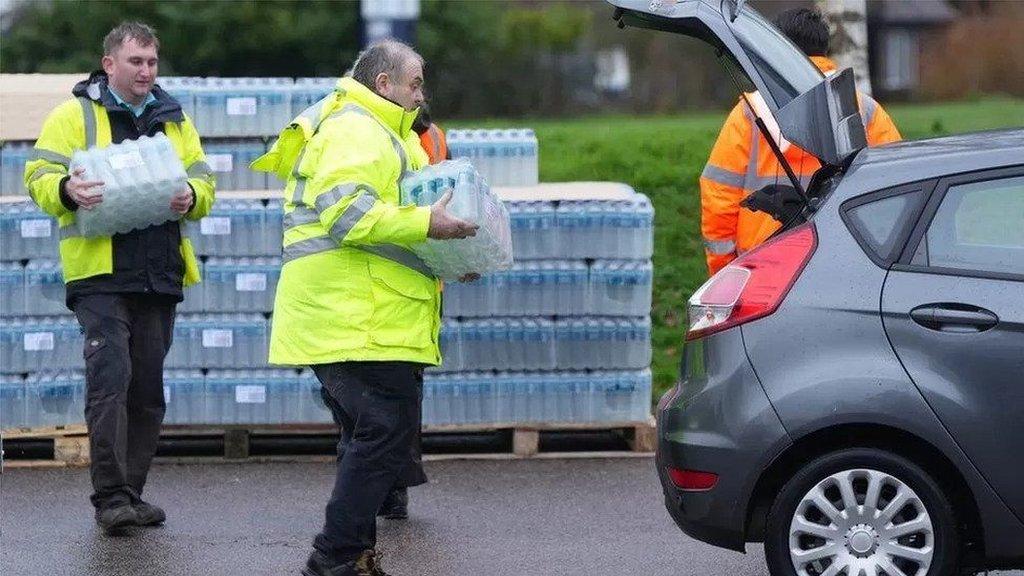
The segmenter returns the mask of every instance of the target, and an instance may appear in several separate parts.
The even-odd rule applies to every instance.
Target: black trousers
[[[326,509],[324,528],[314,541],[315,548],[339,560],[346,560],[376,546],[376,514],[388,493],[411,475],[410,469],[417,466],[410,457],[419,434],[423,372],[423,365],[413,362],[347,362],[312,366],[325,392],[325,400],[340,424],[346,437],[339,442],[339,455],[335,484]]]
[[[421,432],[422,428],[421,413],[417,413],[417,433],[410,450],[410,463],[396,481],[394,489],[403,489],[424,484],[428,481],[422,462],[422,443]],[[337,447],[337,461],[340,462],[343,458],[348,446],[352,440],[352,433],[355,423],[347,418],[337,403],[330,395],[326,388],[321,387],[321,396],[325,404],[331,411],[334,421],[340,427],[340,440]],[[422,386],[420,386],[420,401],[422,404]]]
[[[92,294],[76,298],[73,309],[85,333],[86,401],[85,414],[89,437],[91,462],[90,469],[93,488],[92,503],[98,510],[140,500],[156,448],[165,411],[163,388],[163,363],[172,341],[176,302],[170,298],[143,294]]]

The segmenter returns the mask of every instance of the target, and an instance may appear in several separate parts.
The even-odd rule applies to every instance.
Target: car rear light
[[[682,470],[671,467],[666,467],[671,480],[676,487],[685,491],[704,491],[711,490],[717,484],[718,478],[718,474],[708,472],[689,470]]]
[[[734,327],[771,314],[776,311],[815,251],[817,244],[816,232],[813,223],[806,223],[772,239],[756,249],[739,257],[711,278],[690,298],[688,309],[689,328],[685,338],[689,341]]]

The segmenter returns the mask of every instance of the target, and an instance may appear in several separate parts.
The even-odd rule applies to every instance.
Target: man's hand
[[[458,279],[460,283],[466,283],[473,282],[480,279],[480,274],[476,273],[469,273],[462,276]]]
[[[65,192],[79,207],[89,210],[99,204],[103,201],[102,187],[105,182],[86,180],[82,177],[84,173],[84,168],[79,167],[72,171],[69,179],[65,185]]]
[[[475,236],[479,226],[456,217],[447,211],[447,206],[451,199],[453,194],[450,189],[434,204],[430,208],[431,213],[429,227],[427,234],[429,238],[442,240],[451,239],[458,239]]]
[[[192,188],[187,185],[185,187],[177,191],[172,198],[170,206],[174,211],[182,215],[186,214],[191,209],[193,200]]]

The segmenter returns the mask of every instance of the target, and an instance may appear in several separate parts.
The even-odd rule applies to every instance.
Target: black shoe
[[[397,488],[390,491],[377,514],[377,515],[388,519],[404,519],[408,518],[408,493],[406,488]]]
[[[343,562],[334,561],[321,551],[315,549],[307,561],[306,567],[301,571],[302,576],[389,576],[378,566],[379,556],[372,550],[366,550],[357,558]]]
[[[166,514],[161,508],[152,504],[140,500],[132,504],[138,518],[138,526],[155,526],[164,523],[166,519]]]
[[[138,515],[131,505],[127,504],[121,504],[96,511],[95,518],[97,523],[104,531],[108,535],[113,535],[121,533],[125,528],[138,525]]]

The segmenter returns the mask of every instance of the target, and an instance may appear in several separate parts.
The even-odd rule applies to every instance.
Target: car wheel
[[[940,487],[923,469],[902,457],[881,450],[864,448],[843,450],[817,458],[802,468],[785,484],[770,509],[765,532],[765,555],[772,576],[944,576],[957,573],[960,541],[952,505]]]

